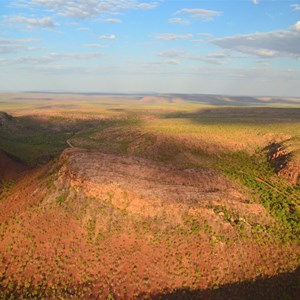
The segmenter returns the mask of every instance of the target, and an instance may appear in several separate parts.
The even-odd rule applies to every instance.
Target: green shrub
[[[66,194],[62,194],[58,196],[57,196],[55,200],[57,204],[61,204],[66,201],[67,197],[67,195]]]

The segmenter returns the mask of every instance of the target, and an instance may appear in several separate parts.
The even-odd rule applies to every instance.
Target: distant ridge
[[[220,106],[257,106],[280,105],[300,105],[300,97],[284,97],[266,96],[228,95],[206,94],[194,94],[172,93],[157,93],[153,92],[145,93],[118,93],[96,92],[74,92],[52,91],[27,91],[22,93],[18,92],[14,93],[1,93],[3,94],[13,96],[15,100],[30,100],[31,97],[37,99],[36,95],[44,95],[39,99],[44,100],[55,100],[59,95],[85,97],[104,97],[123,98],[125,99],[130,98],[138,100],[143,104],[164,103],[192,102]],[[47,98],[43,97],[47,95]]]

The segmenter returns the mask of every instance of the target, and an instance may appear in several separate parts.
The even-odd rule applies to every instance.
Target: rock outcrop
[[[0,110],[0,126],[4,125],[5,124],[13,119],[13,117],[5,112],[1,112]]]
[[[273,143],[266,148],[268,152],[268,158],[270,162],[274,167],[275,168],[275,172],[280,176],[285,177],[290,183],[295,184],[300,184],[300,164],[293,160],[293,158],[292,153],[287,150],[283,144],[277,143]]]

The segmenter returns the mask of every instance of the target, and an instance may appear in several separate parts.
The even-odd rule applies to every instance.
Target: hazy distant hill
[[[236,106],[243,105],[255,105],[278,104],[300,104],[300,98],[282,97],[259,97],[241,96],[219,95],[194,94],[168,94],[163,97],[171,98],[176,97],[174,98],[179,98],[183,99],[187,101],[191,101],[211,104],[214,105],[238,105]]]

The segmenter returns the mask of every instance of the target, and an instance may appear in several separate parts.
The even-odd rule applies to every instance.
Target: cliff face
[[[300,184],[300,164],[293,160],[293,156],[291,152],[290,152],[285,148],[283,144],[275,143],[274,143],[267,147],[268,153],[268,158],[271,163],[274,167],[275,168],[275,172],[280,176],[285,177],[290,183],[295,184]]]

